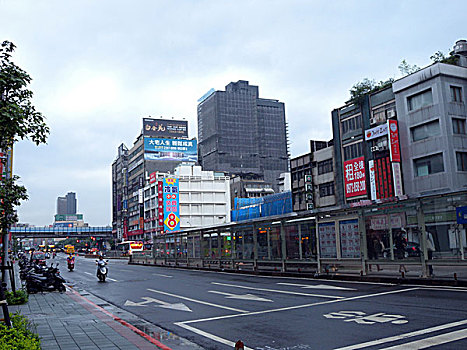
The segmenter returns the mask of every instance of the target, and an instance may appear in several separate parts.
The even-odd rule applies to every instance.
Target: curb
[[[109,312],[83,296],[72,288],[67,285],[67,289],[71,292],[76,296],[82,299],[86,302],[113,319],[142,337],[159,348],[163,350],[172,350],[171,348],[163,344],[154,338],[127,322]]]

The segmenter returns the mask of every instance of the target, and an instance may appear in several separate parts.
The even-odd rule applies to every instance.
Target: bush
[[[10,315],[13,327],[9,328],[4,324],[0,322],[0,350],[40,350],[40,340],[38,335],[34,333],[30,330],[32,325],[30,321],[25,317],[19,314]]]
[[[7,291],[6,292],[6,298],[8,305],[19,305],[24,304],[29,301],[28,300],[28,294],[25,290],[21,289],[16,291],[16,296],[13,292]]]

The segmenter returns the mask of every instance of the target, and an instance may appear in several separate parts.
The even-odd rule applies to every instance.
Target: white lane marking
[[[349,346],[339,348],[334,350],[351,350],[364,348],[377,345],[391,342],[422,335],[433,332],[435,332],[449,328],[455,327],[467,324],[467,319],[458,321],[429,328],[398,335],[366,342]]]
[[[296,283],[277,283],[278,285],[295,286],[300,287],[304,289],[318,289],[337,290],[351,290],[353,291],[357,289],[352,288],[340,287],[329,285],[320,284],[316,285],[294,284]]]
[[[239,295],[223,292],[217,291],[208,291],[209,293],[213,293],[217,294],[224,295],[227,297],[225,298],[236,299],[245,300],[256,301],[269,302],[273,302],[272,300],[264,298],[259,297],[251,294],[247,294]]]
[[[84,273],[89,275],[93,276],[95,275],[89,272],[84,272]]]
[[[467,329],[463,329],[461,330],[455,331],[419,340],[407,343],[386,348],[380,350],[414,350],[423,349],[443,344],[448,343],[467,338]]]
[[[374,297],[385,295],[398,293],[407,292],[420,289],[415,287],[416,288],[411,288],[393,291],[383,292],[372,294],[350,297],[342,299],[338,299],[325,301],[293,306],[267,310],[253,312],[249,312],[241,314],[230,315],[220,316],[202,319],[186,321],[183,321],[184,324],[200,322],[216,320],[239,317],[264,314],[268,313],[285,311],[304,308],[322,305],[349,301]]]
[[[176,303],[172,304],[150,297],[141,297],[146,301],[139,302],[135,302],[128,300],[125,302],[124,306],[147,306],[145,305],[153,302],[161,305],[156,305],[159,307],[181,311],[193,312],[192,311],[192,310],[184,304],[182,303]]]
[[[244,313],[248,312],[249,311],[238,309],[237,309],[221,305],[211,303],[186,297],[174,294],[156,290],[148,288],[147,290],[152,292],[170,296],[198,303],[210,306],[229,310],[237,312]]]
[[[200,335],[210,339],[226,345],[232,348],[235,347],[235,342],[230,341],[212,334],[198,329],[191,326],[187,325],[182,322],[177,322],[179,323],[173,323],[178,326],[186,329]],[[243,348],[246,350],[255,350],[246,346]]]
[[[112,278],[107,277],[107,279],[114,282],[118,282],[119,281]]]
[[[163,277],[172,278],[173,276],[161,274],[155,273],[154,273],[151,275],[159,276]]]
[[[337,296],[326,295],[316,294],[312,294],[306,293],[296,292],[281,290],[268,289],[264,288],[260,288],[244,286],[215,282],[211,282],[211,284],[225,286],[238,288],[255,290],[262,291],[272,292],[286,294],[305,296],[312,297],[330,298],[335,299],[341,299],[345,297]]]

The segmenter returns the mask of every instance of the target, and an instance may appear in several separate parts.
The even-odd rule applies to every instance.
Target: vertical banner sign
[[[358,219],[349,220],[339,221],[339,227],[341,247],[341,258],[360,258],[360,235],[358,227]]]
[[[175,178],[164,178],[163,189],[164,213],[164,232],[170,232],[180,230],[179,207],[179,180]]]
[[[320,258],[337,258],[336,234],[335,229],[335,223],[318,223],[318,229],[320,249]]]
[[[392,163],[393,176],[394,180],[394,184],[395,196],[398,197],[403,195],[403,191],[402,180],[401,172],[400,163]]]
[[[364,156],[350,160],[344,162],[344,180],[345,194],[346,198],[358,196],[366,194],[366,186],[365,171]]]
[[[393,120],[389,120],[387,121],[388,125],[389,136],[390,150],[390,160],[393,162],[399,162],[401,161],[400,152],[399,141],[398,128],[397,121]]]
[[[157,174],[158,173],[154,172],[150,174],[150,177],[149,181],[151,184],[156,182],[157,180]]]
[[[163,189],[163,181],[159,181],[157,182],[158,186],[158,191],[157,195],[158,201],[158,228],[162,234],[164,231],[164,208]]]
[[[371,200],[373,200],[373,201],[377,199],[376,182],[375,175],[375,167],[374,160],[370,160],[369,163],[369,180],[370,184]]]

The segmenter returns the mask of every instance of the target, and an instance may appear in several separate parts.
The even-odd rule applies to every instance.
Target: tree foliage
[[[375,80],[371,80],[366,78],[359,82],[354,84],[350,90],[350,99],[348,102],[358,105],[362,104],[366,95],[377,91],[385,88],[389,86],[393,83],[394,79],[391,78],[385,81],[380,81],[378,84]]]
[[[421,68],[416,65],[410,65],[404,58],[398,67],[398,68],[402,75],[405,76],[416,72],[420,70]]]
[[[45,122],[42,114],[36,110],[31,101],[33,93],[27,88],[32,79],[27,73],[10,60],[16,46],[11,42],[5,40],[0,47],[0,152],[7,153],[7,150],[11,149],[16,141],[23,139],[29,139],[37,145],[46,142],[49,133],[49,129]],[[21,200],[25,200],[28,198],[26,190],[23,186],[16,184],[18,177],[14,176],[10,177],[1,177],[0,186],[0,227],[2,234],[6,233],[9,227],[17,221],[17,215],[14,207],[19,205]],[[6,158],[2,158],[3,166],[7,166]]]

